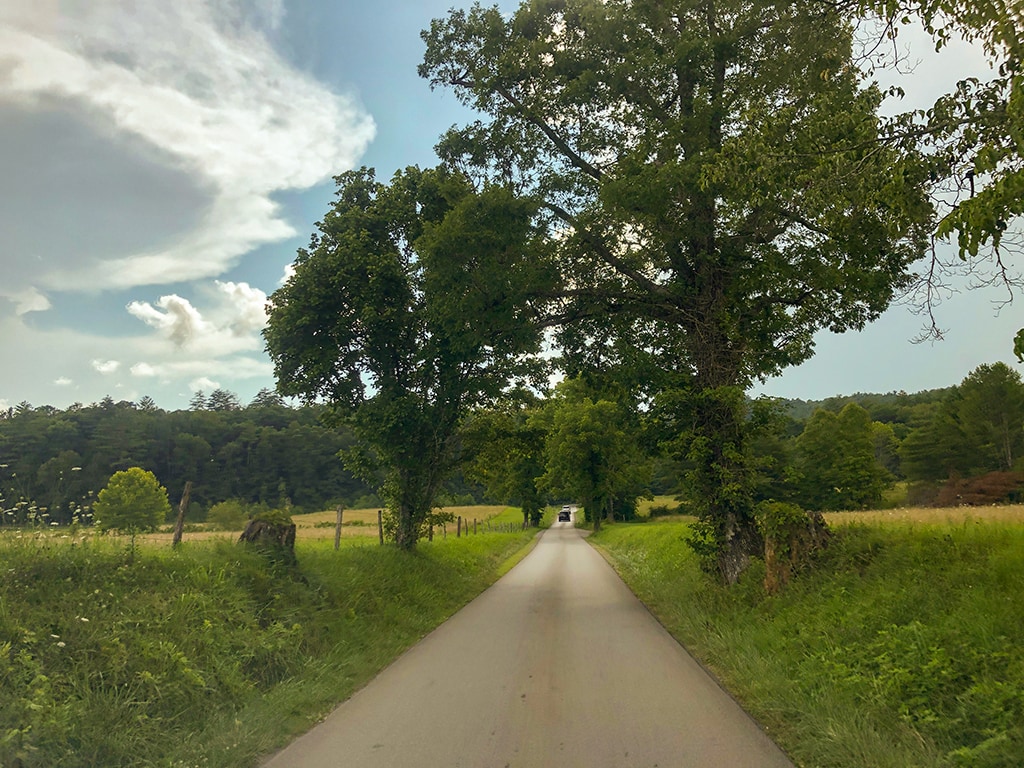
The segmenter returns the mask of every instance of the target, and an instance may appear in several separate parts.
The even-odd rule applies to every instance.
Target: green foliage
[[[244,504],[238,500],[232,499],[214,504],[207,513],[207,520],[216,530],[233,531],[241,530],[245,525],[248,516]]]
[[[945,480],[954,474],[968,476],[994,471],[1011,471],[1024,450],[1024,385],[1019,374],[1002,363],[980,366],[966,376],[959,386],[950,390],[943,400],[922,410],[900,448],[903,471],[909,479],[935,482]]]
[[[372,170],[364,169],[339,175],[337,199],[312,238],[309,249],[300,250],[290,280],[273,295],[268,326],[264,333],[281,392],[311,401],[322,398],[332,405],[336,422],[349,424],[360,443],[345,454],[346,465],[368,482],[374,482],[397,519],[396,541],[401,548],[411,548],[444,483],[462,461],[459,440],[460,423],[470,409],[491,402],[515,379],[535,370],[528,357],[539,346],[539,332],[520,302],[524,286],[533,282],[544,263],[531,246],[533,205],[495,186],[475,192],[461,174],[410,168],[395,176],[390,186],[378,183]]]
[[[124,533],[134,533],[153,530],[172,513],[166,491],[152,473],[135,466],[112,475],[105,488],[100,491],[93,509],[97,527],[102,530],[115,529]]]
[[[548,229],[558,277],[534,288],[536,303],[545,302],[566,361],[577,370],[622,367],[652,373],[641,386],[650,395],[681,389],[694,395],[695,426],[681,428],[694,442],[683,454],[696,466],[694,502],[704,504],[719,545],[739,548],[723,555],[722,573],[732,579],[758,544],[752,516],[753,478],[736,410],[723,394],[809,358],[818,329],[855,330],[879,315],[910,280],[909,265],[925,253],[935,222],[927,191],[930,163],[913,143],[885,142],[879,112],[883,96],[854,62],[851,9],[818,3],[774,4],[736,0],[715,4],[570,0],[554,3],[523,3],[512,15],[478,5],[432,21],[420,74],[435,87],[453,88],[459,100],[483,113],[484,119],[446,133],[437,148],[443,161],[479,178],[511,186],[536,199],[538,215]]]
[[[631,502],[645,493],[650,476],[650,466],[637,446],[637,433],[630,423],[627,413],[619,404],[596,395],[580,380],[569,379],[559,384],[544,413],[536,416],[530,423],[546,430],[545,450],[546,464],[540,484],[555,495],[562,495],[580,502],[598,530],[605,517],[613,517],[616,500],[620,498]]]
[[[155,407],[127,402],[72,406],[65,410],[27,406],[8,417],[0,413],[0,466],[0,495],[7,510],[22,498],[47,509],[47,523],[89,522],[95,493],[103,487],[113,472],[135,465],[151,471],[170,493],[172,506],[188,480],[193,482],[189,520],[197,520],[196,504],[204,508],[230,498],[249,504],[279,502],[281,482],[294,505],[315,510],[368,493],[368,488],[343,467],[336,454],[354,441],[351,431],[343,427],[326,428],[319,422],[325,406],[285,407],[277,396],[267,396],[247,408],[166,412]],[[27,523],[27,508],[5,516],[3,523]]]
[[[495,500],[520,506],[525,519],[538,526],[545,500],[538,483],[544,472],[544,443],[545,431],[539,419],[529,420],[534,409],[525,408],[520,410],[496,409],[475,411],[468,421],[463,437],[467,452],[471,457],[465,471],[471,477],[484,483],[488,496]]]
[[[0,726],[0,765],[27,768],[160,765],[197,765],[226,768],[249,766],[309,726],[496,579],[503,563],[528,543],[531,532],[475,537],[423,546],[415,556],[393,549],[346,543],[337,553],[328,541],[303,544],[300,571],[276,567],[264,558],[228,543],[188,544],[177,550],[140,549],[133,569],[123,568],[123,554],[102,540],[86,539],[71,544],[58,539],[0,536]],[[52,599],[58,584],[61,600]]]
[[[1024,586],[1024,527],[971,523],[958,527],[857,526],[838,529],[818,563],[777,596],[767,597],[761,587],[763,565],[752,566],[735,587],[725,588],[701,574],[696,557],[682,541],[683,524],[664,523],[610,528],[590,539],[609,552],[627,582],[675,635],[710,668],[799,765],[827,765],[836,768],[884,768],[976,766],[1011,768],[1024,752],[1024,648],[1024,604],[1018,598]]]
[[[815,413],[796,442],[801,492],[799,498],[807,508],[818,510],[856,509],[877,506],[889,479],[876,457],[875,431],[867,411],[851,402],[837,415],[830,411],[820,410]]]

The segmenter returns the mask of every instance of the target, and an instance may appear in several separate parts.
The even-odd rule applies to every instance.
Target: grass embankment
[[[812,571],[802,573],[781,595],[766,597],[760,583],[764,566],[756,563],[739,585],[727,590],[703,576],[684,539],[686,523],[674,522],[609,526],[590,539],[608,553],[624,578],[677,638],[712,670],[800,766],[896,768],[943,766],[1020,768],[1024,758],[1024,525],[967,520],[958,524],[882,523],[837,525],[832,545]]]
[[[48,767],[99,766],[247,766],[320,718],[398,655],[493,582],[508,561],[524,549],[536,530],[422,542],[414,554],[351,539],[336,553],[331,540],[299,540],[297,570],[278,569],[261,556],[226,541],[187,541],[179,550],[143,545],[129,564],[123,541],[4,534],[0,541],[0,766]]]

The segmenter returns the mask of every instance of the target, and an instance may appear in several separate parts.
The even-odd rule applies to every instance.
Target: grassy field
[[[333,539],[335,534],[336,510],[326,510],[321,512],[293,515],[292,519],[296,526],[296,540]],[[477,520],[479,524],[522,521],[522,514],[518,508],[500,505],[447,506],[445,510],[470,522]],[[378,538],[378,508],[343,510],[342,538]],[[201,524],[184,534],[183,540],[189,541],[218,540],[235,541],[241,532],[242,526],[235,531],[208,530]],[[153,544],[170,544],[173,536],[169,525],[161,532],[141,535],[140,541]],[[454,532],[456,524],[452,523],[448,525],[449,532]]]
[[[764,565],[756,564],[734,589],[725,589],[703,575],[685,541],[687,523],[676,520],[610,526],[589,539],[603,549],[629,584],[677,638],[710,668],[800,766],[898,768],[934,766],[1008,768],[1024,765],[1024,519],[1024,507],[963,510],[894,510],[881,513],[843,513],[831,516],[836,538],[813,569],[804,572],[780,595],[768,598],[760,584]]]
[[[130,562],[125,539],[66,533],[3,531],[0,540],[0,766],[81,768],[128,766],[248,766],[318,720],[401,653],[493,582],[534,541],[535,530],[423,541],[414,554],[378,546],[373,538],[350,537],[336,553],[331,537],[301,536],[296,544],[299,567],[286,569],[229,540],[186,539],[179,549],[142,543]]]

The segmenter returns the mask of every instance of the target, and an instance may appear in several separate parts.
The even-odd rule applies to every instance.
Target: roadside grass
[[[736,587],[725,589],[701,573],[685,539],[687,524],[673,521],[607,527],[589,539],[603,550],[635,592],[683,644],[714,673],[800,766],[898,768],[934,766],[1008,768],[1024,763],[1024,525],[975,518],[953,523],[915,522],[914,517],[937,519],[922,512],[910,513],[911,522],[861,522],[836,525],[834,541],[821,559],[777,596],[768,597],[762,589],[763,565],[756,563]]]
[[[424,542],[411,555],[364,539],[346,539],[337,553],[331,540],[298,540],[298,569],[286,569],[243,547],[222,540],[186,542],[178,550],[148,545],[139,547],[131,565],[123,542],[106,538],[0,535],[0,766],[76,768],[90,766],[248,766],[316,722],[401,653],[492,583],[510,560],[530,544],[536,530]]]

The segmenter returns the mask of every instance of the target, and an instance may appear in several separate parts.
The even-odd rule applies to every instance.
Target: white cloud
[[[196,339],[212,331],[212,326],[203,319],[199,311],[194,308],[188,300],[174,294],[161,296],[155,307],[148,302],[134,301],[127,305],[128,312],[162,333],[164,337],[178,347],[182,347]]]
[[[119,361],[113,360],[103,360],[95,359],[91,361],[91,363],[93,369],[102,374],[114,374],[120,367]]]
[[[140,362],[130,367],[130,372],[132,376],[144,378],[149,378],[156,377],[158,373],[157,369],[145,362]]]
[[[283,285],[288,282],[296,272],[295,268],[294,263],[290,263],[285,265],[282,277],[279,282],[279,285]]]
[[[5,295],[14,302],[16,309],[16,314],[23,315],[30,312],[43,311],[50,309],[52,305],[48,299],[36,289],[31,287],[20,291],[5,293],[0,290],[0,295]]]
[[[154,304],[142,301],[134,301],[127,305],[128,312],[156,330],[158,341],[171,344],[178,350],[185,349],[200,357],[218,358],[244,351],[255,351],[263,348],[259,333],[266,326],[266,294],[244,282],[235,283],[215,281],[213,288],[205,291],[206,305],[202,310],[186,298],[173,294],[163,296]]]
[[[122,139],[133,138],[157,149],[166,163],[189,172],[214,193],[212,202],[195,228],[170,242],[62,267],[50,266],[35,276],[36,292],[23,311],[45,309],[39,289],[75,290],[181,282],[219,276],[255,247],[295,235],[293,227],[282,218],[271,194],[283,190],[306,189],[355,164],[376,132],[373,122],[352,99],[332,92],[282,59],[269,43],[265,32],[280,24],[284,9],[280,0],[252,3],[239,0],[192,0],[175,4],[156,0],[107,0],[101,3],[42,3],[38,0],[6,0],[0,7],[0,51],[4,51],[4,75],[0,80],[0,102],[37,106],[53,100],[74,106],[94,124]]]
[[[220,389],[220,384],[216,381],[210,379],[210,378],[204,376],[195,379],[189,382],[189,389],[193,392],[204,391],[209,392],[213,390]]]
[[[73,380],[69,378],[65,377],[58,377],[54,382],[55,385],[61,387],[65,387],[69,386],[73,384]]]
[[[231,315],[227,324],[234,333],[241,336],[261,331],[267,325],[267,295],[262,291],[252,287],[246,283],[240,283],[216,281],[217,288],[228,300]]]

